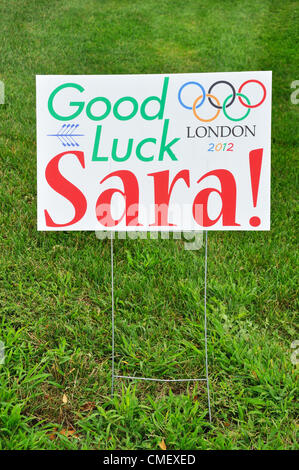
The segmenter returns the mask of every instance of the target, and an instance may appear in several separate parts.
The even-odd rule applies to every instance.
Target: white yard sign
[[[271,120],[271,72],[239,72],[234,73],[176,74],[157,75],[37,76],[37,167],[38,189],[38,230],[111,230],[115,231],[208,230],[270,230],[270,142]]]

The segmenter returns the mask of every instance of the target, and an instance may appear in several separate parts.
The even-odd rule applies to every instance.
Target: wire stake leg
[[[208,366],[208,359],[207,338],[207,270],[208,238],[208,231],[206,231],[205,244],[205,275],[204,296],[204,319],[205,341],[205,360],[207,391],[208,400],[209,418],[210,423],[212,419],[211,416],[210,395],[209,383]]]
[[[114,382],[115,378],[119,378],[143,380],[162,382],[173,382],[206,381],[207,387],[208,406],[209,416],[209,421],[212,422],[211,412],[210,391],[209,384],[208,361],[207,329],[207,276],[208,240],[208,231],[206,231],[205,240],[205,258],[204,269],[205,273],[204,278],[204,331],[205,353],[205,366],[206,376],[205,378],[191,379],[160,379],[141,377],[115,375],[115,325],[114,302],[114,261],[113,238],[113,232],[111,232],[111,243],[110,247],[111,251],[111,303],[112,307],[111,310],[112,314],[111,318],[112,322],[112,363],[111,386],[111,396],[114,397]]]
[[[111,230],[111,242],[110,246],[111,256],[111,298],[112,310],[111,308],[112,316],[112,366],[111,387],[111,395],[113,399],[114,391],[114,380],[115,376],[114,372],[115,362],[115,349],[114,328],[115,328],[114,321],[114,269],[113,248],[113,233]]]

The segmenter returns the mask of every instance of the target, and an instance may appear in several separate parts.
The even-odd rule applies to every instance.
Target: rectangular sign
[[[109,75],[37,76],[37,152],[38,230],[188,231],[195,230],[270,230],[270,200],[271,72],[253,72],[173,74],[153,75]]]

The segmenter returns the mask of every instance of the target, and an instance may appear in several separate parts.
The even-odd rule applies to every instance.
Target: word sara
[[[205,228],[213,226],[222,216],[223,226],[241,226],[236,221],[237,188],[235,178],[229,170],[219,169],[208,172],[196,180],[197,184],[214,175],[220,182],[221,190],[211,187],[204,188],[196,195],[191,206],[193,218],[198,225]],[[98,221],[104,227],[115,227],[125,218],[127,227],[141,227],[142,225],[139,220],[139,200],[140,186],[136,177],[132,171],[124,170],[118,170],[107,175],[100,181],[100,185],[111,178],[116,177],[120,179],[124,189],[110,188],[102,192],[95,203],[95,213]],[[83,169],[85,168],[85,160],[84,153],[80,151],[66,151],[55,156],[47,165],[45,175],[49,186],[68,200],[74,208],[75,212],[73,219],[64,223],[55,223],[47,209],[44,213],[47,227],[68,227],[80,221],[85,215],[87,208],[87,199],[80,189],[63,177],[59,170],[59,163],[61,159],[67,156],[72,158],[76,157]],[[169,222],[168,214],[172,191],[179,180],[183,181],[186,187],[190,189],[190,170],[185,169],[178,172],[170,182],[169,170],[154,172],[147,175],[152,178],[154,195],[155,219],[151,224],[152,227],[168,227],[177,225]],[[254,197],[254,204],[256,204],[263,153],[263,149],[252,150],[249,155]],[[215,219],[210,218],[208,211],[208,200],[212,192],[217,193],[221,199],[221,210]],[[117,219],[113,219],[111,204],[115,193],[121,194],[124,198],[125,208],[121,217]],[[251,217],[249,222],[253,226],[258,226],[260,222],[260,217]]]
[[[268,230],[270,226],[270,143],[271,113],[271,72],[238,72],[240,73],[96,76],[37,76],[37,164],[38,186],[38,230],[186,231],[207,229],[212,230]],[[217,125],[210,124],[217,119]]]

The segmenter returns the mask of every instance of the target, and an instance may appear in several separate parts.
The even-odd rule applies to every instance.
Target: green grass
[[[296,158],[298,154],[298,107],[290,102],[291,82],[298,79],[298,2],[271,0],[167,0],[110,1],[82,0],[48,1],[2,0],[0,4],[0,79],[5,82],[6,104],[0,107],[1,234],[0,239],[0,339],[6,343],[6,361],[0,368],[0,449],[156,449],[163,438],[168,449],[296,449],[296,366],[291,363],[291,343],[299,338],[296,328],[298,258],[296,252]],[[114,401],[109,397],[111,364],[110,241],[98,241],[93,233],[37,233],[36,224],[35,74],[93,74],[239,71],[243,70],[273,70],[272,183],[272,230],[264,233],[210,233],[209,239],[208,315],[209,321],[209,355],[213,423],[208,422],[205,385],[136,383],[117,381]],[[204,251],[185,251],[181,241],[139,240],[115,242],[116,338],[116,366],[119,373],[163,377],[200,376],[204,374],[203,323],[203,293]]]

